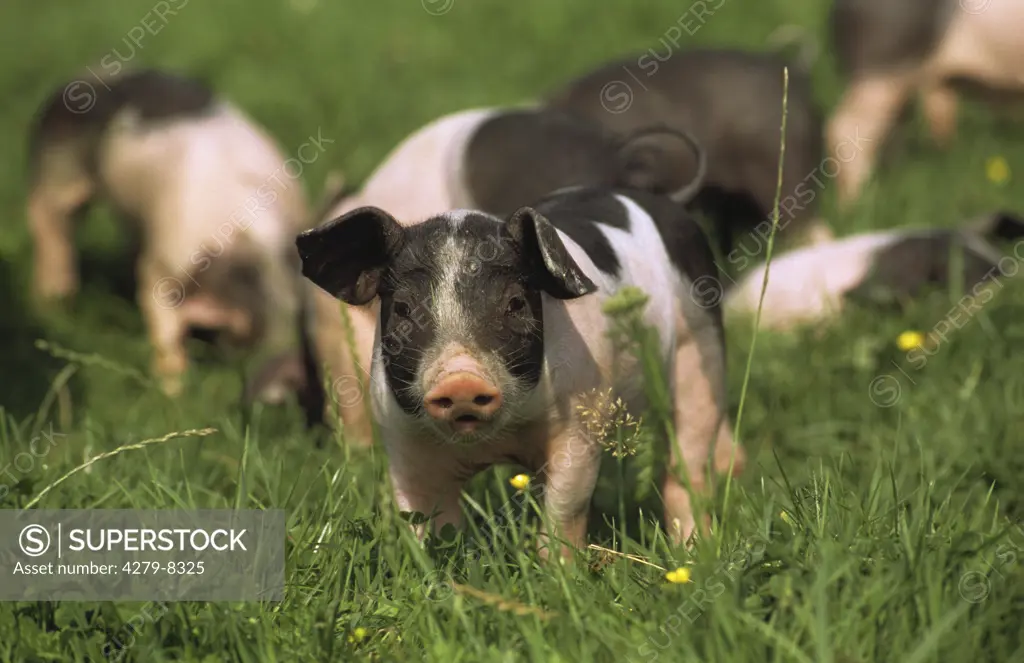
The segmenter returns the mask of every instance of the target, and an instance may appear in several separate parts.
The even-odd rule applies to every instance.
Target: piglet
[[[820,197],[829,176],[822,172],[823,142],[823,116],[816,103],[806,63],[794,63],[781,54],[730,49],[674,49],[665,44],[665,54],[658,48],[605,63],[548,93],[545,106],[568,112],[598,124],[617,136],[657,123],[692,133],[707,151],[708,173],[693,205],[711,219],[720,250],[733,264],[743,258],[738,252],[761,253],[761,240],[746,237],[756,231],[764,241],[769,236],[777,181],[783,99],[783,68],[789,66],[788,117],[778,240],[792,246],[830,240],[834,234],[817,215]],[[665,144],[663,148],[679,152],[682,147]]]
[[[968,316],[990,301],[1001,291],[1005,281],[1016,276],[1024,253],[1024,219],[1012,212],[998,211],[965,221],[959,228],[907,228],[854,234],[829,243],[782,253],[771,261],[768,286],[764,288],[765,265],[755,268],[727,288],[709,280],[696,286],[700,294],[724,294],[723,308],[727,320],[749,318],[755,315],[765,289],[760,327],[786,333],[804,326],[834,323],[854,303],[883,311],[911,303],[932,288],[956,285],[964,294],[956,307]],[[1002,253],[998,244],[1016,239],[1011,255]]]
[[[701,186],[708,165],[705,152],[667,151],[679,137],[690,140],[689,134],[677,132],[666,140],[663,126],[648,126],[621,137],[612,136],[597,125],[560,111],[538,107],[494,107],[463,110],[428,122],[397,145],[357,191],[338,187],[325,201],[318,217],[325,222],[364,206],[384,208],[404,226],[410,226],[450,209],[478,209],[504,218],[518,209],[523,201],[535,200],[564,187],[582,185],[603,187],[626,186],[665,195],[685,206]],[[310,284],[314,319],[310,330],[317,369],[327,375],[300,378],[304,363],[298,355],[266,367],[249,384],[251,399],[278,402],[289,388],[318,389],[321,379],[329,385],[329,396],[303,399],[310,403],[324,403],[323,417],[343,422],[345,441],[358,446],[370,446],[375,435],[366,397],[377,317],[376,300],[362,306],[347,305]],[[307,410],[307,420],[320,415]]]
[[[934,141],[946,145],[956,132],[957,97],[953,84],[959,80],[972,81],[993,92],[1019,92],[1023,81],[1019,64],[1024,58],[1024,3],[1014,0],[836,0],[831,11],[830,28],[840,70],[849,82],[827,126],[827,142],[829,151],[845,164],[837,176],[839,202],[846,207],[856,200],[871,176],[882,146],[908,100],[916,94],[922,98],[924,115]],[[851,140],[864,147],[855,154],[849,146]]]
[[[545,512],[567,542],[577,548],[585,543],[588,512],[602,456],[600,443],[588,431],[581,410],[593,395],[611,392],[637,414],[647,406],[641,371],[631,353],[613,343],[602,305],[627,285],[638,288],[651,296],[641,315],[659,334],[658,356],[668,374],[675,412],[672,465],[684,459],[693,488],[703,490],[709,461],[719,470],[726,468],[734,451],[736,470],[743,468],[744,455],[734,443],[725,409],[725,359],[721,316],[714,298],[693,297],[693,283],[716,273],[709,243],[687,211],[667,197],[637,190],[579,186],[560,189],[503,217],[466,208],[442,212],[415,224],[404,224],[379,206],[360,207],[297,237],[304,276],[325,292],[356,308],[378,301],[370,385],[370,400],[388,458],[397,507],[435,516],[434,526],[461,525],[460,492],[470,478],[493,464],[513,461],[533,470],[545,483]],[[666,526],[674,542],[684,541],[696,528],[689,495],[669,471],[662,484]]]
[[[141,254],[137,261],[137,297],[154,351],[153,370],[167,395],[179,395],[187,365],[184,343],[190,329],[216,330],[232,344],[272,352],[295,346],[302,299],[300,274],[292,243],[295,233],[307,227],[308,212],[301,184],[287,172],[286,159],[272,139],[237,107],[220,98],[198,80],[156,70],[139,70],[73,82],[52,93],[40,109],[30,136],[30,187],[27,209],[34,246],[33,291],[38,302],[48,305],[76,294],[79,282],[74,224],[92,201],[104,197],[126,221],[125,229],[141,238]]]

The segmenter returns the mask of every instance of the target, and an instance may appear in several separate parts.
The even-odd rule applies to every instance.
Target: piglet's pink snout
[[[426,412],[437,421],[448,423],[458,432],[467,433],[474,431],[489,419],[500,409],[503,399],[499,389],[477,374],[466,371],[460,371],[446,374],[425,396],[424,403]]]

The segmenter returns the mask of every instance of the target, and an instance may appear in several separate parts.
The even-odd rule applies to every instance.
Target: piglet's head
[[[299,235],[296,241],[305,278],[350,305],[364,305],[380,297],[380,346],[376,351],[383,364],[387,386],[400,408],[434,436],[445,441],[465,443],[486,441],[517,420],[526,399],[540,379],[544,358],[543,296],[573,300],[597,289],[572,258],[551,222],[531,208],[522,208],[505,220],[478,212],[455,210],[405,228],[381,208],[363,207]]]

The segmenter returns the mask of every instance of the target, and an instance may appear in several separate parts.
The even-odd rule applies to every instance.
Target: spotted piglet
[[[703,149],[695,160],[689,151],[676,151],[664,139],[668,133],[690,142],[689,133],[653,123],[616,139],[602,130],[600,126],[552,109],[495,107],[459,111],[431,121],[401,141],[356,191],[336,190],[315,217],[323,223],[365,206],[383,207],[404,225],[413,225],[443,211],[459,208],[482,210],[505,218],[525,202],[569,186],[628,187],[668,195],[681,204],[688,204],[700,188],[709,165]],[[376,298],[367,306],[348,306],[308,283],[314,313],[308,339],[313,351],[306,360],[296,354],[267,364],[248,385],[247,399],[280,403],[292,389],[311,406],[306,408],[307,420],[320,418],[330,425],[343,424],[345,443],[365,447],[374,444],[375,435],[365,393],[369,377],[378,315]],[[327,393],[319,386],[325,383],[332,385]]]
[[[845,206],[854,203],[870,180],[882,147],[908,101],[919,94],[930,133],[938,145],[948,144],[955,135],[958,100],[957,88],[968,82],[995,97],[1019,95],[1024,83],[1019,64],[1024,55],[1024,40],[1019,36],[1024,25],[1024,3],[1014,0],[835,0],[830,15],[830,29],[840,70],[849,83],[826,127],[828,150],[844,164],[837,176],[839,202]],[[847,143],[857,135],[865,146],[854,154]]]
[[[176,396],[182,392],[188,364],[185,342],[190,330],[209,329],[233,345],[267,354],[295,347],[303,304],[301,282],[291,242],[295,233],[307,227],[309,213],[301,183],[287,176],[285,156],[270,135],[234,104],[217,96],[204,82],[167,71],[143,69],[97,78],[98,89],[81,80],[54,90],[39,108],[30,131],[28,215],[34,254],[33,291],[38,303],[48,305],[76,294],[79,284],[76,226],[92,203],[103,200],[125,222],[120,228],[141,245],[136,264],[137,298],[153,351],[153,372],[167,395]]]
[[[460,493],[468,479],[495,463],[518,462],[545,481],[544,509],[566,540],[577,548],[585,543],[588,513],[602,456],[598,442],[589,436],[577,406],[586,405],[589,394],[613,392],[636,414],[646,407],[642,372],[631,352],[613,343],[602,305],[624,287],[635,286],[650,296],[641,317],[660,334],[660,358],[667,370],[676,410],[672,465],[684,458],[693,487],[701,490],[713,444],[715,469],[727,469],[735,448],[734,470],[742,469],[745,456],[733,441],[725,403],[723,329],[717,303],[690,296],[694,281],[716,272],[710,248],[696,221],[668,197],[626,189],[574,187],[557,191],[504,217],[462,209],[434,215],[419,224],[404,226],[384,209],[362,206],[297,237],[304,276],[345,303],[359,307],[379,298],[379,314],[372,361],[371,400],[388,458],[397,507],[435,516],[434,526],[461,525]],[[661,484],[667,529],[675,542],[686,540],[696,527],[689,494],[669,471]]]

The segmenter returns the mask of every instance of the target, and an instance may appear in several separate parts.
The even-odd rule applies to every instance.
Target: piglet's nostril
[[[451,398],[445,397],[436,398],[431,401],[432,404],[438,407],[443,409],[447,409],[451,408],[454,404]]]
[[[486,406],[494,400],[494,397],[490,395],[477,395],[473,400],[474,404],[481,406]]]

